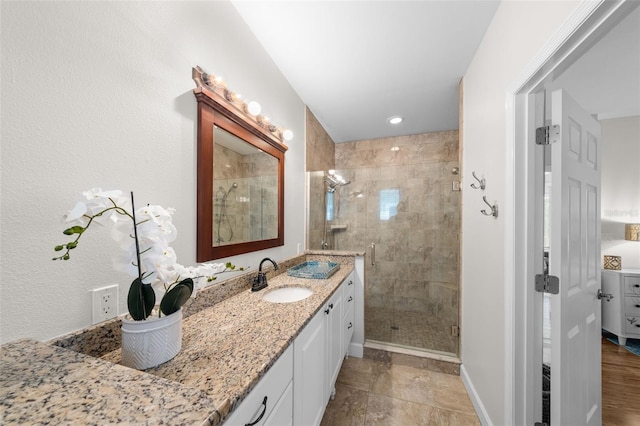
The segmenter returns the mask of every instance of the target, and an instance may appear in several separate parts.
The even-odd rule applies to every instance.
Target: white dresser
[[[618,336],[618,339],[621,345],[625,345],[627,338],[640,339],[640,269],[624,269],[620,270],[602,270],[602,293],[614,295],[612,299],[608,301],[604,297],[602,300],[602,328]]]

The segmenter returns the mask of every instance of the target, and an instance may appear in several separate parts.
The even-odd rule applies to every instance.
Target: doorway
[[[515,351],[508,355],[513,362],[514,385],[513,418],[515,423],[532,424],[541,420],[542,406],[542,368],[542,348],[543,296],[534,291],[534,277],[543,269],[543,253],[535,248],[542,246],[542,207],[536,208],[535,196],[543,191],[542,178],[536,176],[536,171],[542,170],[543,157],[535,151],[533,128],[544,125],[544,102],[540,94],[554,82],[564,87],[576,82],[564,82],[560,79],[579,59],[628,16],[633,12],[637,5],[630,1],[585,4],[549,44],[539,56],[539,60],[527,69],[522,80],[514,83],[512,104],[508,107],[515,161],[513,192],[515,211],[513,229],[511,233],[514,255],[510,272],[514,281],[527,284],[513,289],[514,303],[512,312],[513,326],[511,337]]]

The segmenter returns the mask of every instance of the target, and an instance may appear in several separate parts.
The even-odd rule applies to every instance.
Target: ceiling
[[[232,0],[235,7],[295,90],[335,142],[341,142],[454,129],[458,129],[458,84],[472,59],[497,8],[499,1],[472,0],[444,1],[256,1]],[[397,115],[404,117],[404,121],[394,127],[386,119]]]
[[[260,1],[232,0],[233,4],[289,82],[336,143],[393,136],[458,129],[458,82],[466,71],[497,9],[499,1],[465,0],[368,1],[364,0],[336,1],[309,0],[303,1]],[[640,115],[640,7],[638,7],[550,84],[550,88],[564,87],[589,112],[601,118]],[[397,115],[404,117],[404,121],[394,127],[386,119]]]

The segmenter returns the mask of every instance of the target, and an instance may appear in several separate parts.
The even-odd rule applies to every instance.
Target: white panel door
[[[602,421],[601,398],[601,331],[600,300],[596,297],[600,286],[600,179],[601,152],[600,125],[563,91],[552,92],[552,124],[560,126],[559,133],[551,138],[551,158],[552,182],[550,205],[550,274],[560,278],[560,294],[551,296],[551,426],[580,425],[600,425]]]

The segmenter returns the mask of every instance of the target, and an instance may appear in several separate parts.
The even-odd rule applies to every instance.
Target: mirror
[[[284,237],[284,153],[287,148],[276,138],[283,133],[260,116],[255,117],[245,112],[247,106],[228,95],[228,89],[211,84],[213,79],[197,67],[194,71],[194,79],[199,85],[194,91],[198,104],[197,169],[197,261],[202,262],[283,245]]]
[[[277,207],[278,195],[278,159],[264,152],[222,128],[216,126],[214,130],[213,179],[213,245],[218,246],[277,238],[278,230],[278,211]]]

